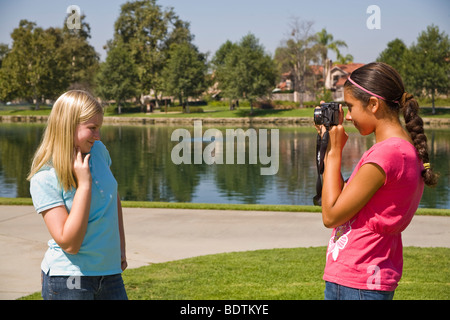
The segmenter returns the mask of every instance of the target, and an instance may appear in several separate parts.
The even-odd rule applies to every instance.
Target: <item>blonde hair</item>
[[[29,180],[45,165],[51,165],[55,170],[62,187],[66,191],[73,187],[77,188],[77,183],[73,171],[74,149],[74,138],[77,125],[85,122],[98,114],[103,114],[103,109],[99,102],[87,92],[79,90],[71,90],[61,95],[54,104],[48,120],[48,123],[43,135],[41,142],[33,158],[31,168],[27,179]]]

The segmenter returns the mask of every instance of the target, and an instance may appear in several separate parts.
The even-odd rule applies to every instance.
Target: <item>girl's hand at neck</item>
[[[92,178],[89,165],[90,154],[82,154],[80,148],[77,148],[74,159],[73,168],[74,172],[77,182],[78,188],[81,187],[90,187],[90,186],[92,182]]]

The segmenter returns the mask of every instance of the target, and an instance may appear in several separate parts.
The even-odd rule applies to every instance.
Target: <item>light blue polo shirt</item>
[[[101,141],[96,141],[90,152],[91,156],[89,162],[92,178],[92,190],[91,203],[87,230],[79,252],[75,254],[65,253],[53,239],[48,241],[49,247],[41,264],[42,271],[50,275],[95,276],[117,274],[122,272],[121,265],[120,240],[118,222],[117,193],[117,183],[110,169],[111,161],[108,151]],[[60,184],[54,168],[50,166],[45,166],[34,175],[30,182],[30,191],[35,209],[39,213],[54,207],[64,205],[69,213],[71,209],[76,190],[75,187],[65,192]]]

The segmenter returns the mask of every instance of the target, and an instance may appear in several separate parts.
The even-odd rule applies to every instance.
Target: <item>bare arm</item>
[[[46,225],[52,237],[59,246],[66,252],[72,254],[77,254],[85,237],[88,222],[91,199],[91,192],[92,184],[89,166],[89,154],[83,159],[80,151],[78,150],[74,164],[74,171],[78,182],[78,186],[74,197],[70,215],[64,206],[52,208],[42,213]]]
[[[344,223],[349,220],[358,212],[363,208],[375,193],[385,182],[385,173],[378,165],[371,163],[366,164],[361,167],[350,182],[343,189],[343,182],[340,171],[341,167],[342,151],[347,139],[343,126],[335,126],[330,131],[330,141],[325,160],[325,168],[323,176],[322,205],[322,217],[324,225],[329,228],[334,228]]]

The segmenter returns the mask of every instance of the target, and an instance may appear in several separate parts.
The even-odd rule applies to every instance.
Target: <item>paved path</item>
[[[152,209],[124,208],[124,219],[127,243],[127,255],[129,268],[197,256],[225,252],[255,250],[260,249],[327,246],[331,230],[324,228],[319,213],[206,210],[178,209]],[[50,237],[42,219],[34,210],[33,206],[0,206],[0,299],[14,299],[40,290],[40,264]],[[416,216],[411,224],[403,234],[404,246],[439,247],[450,247],[450,217]]]

